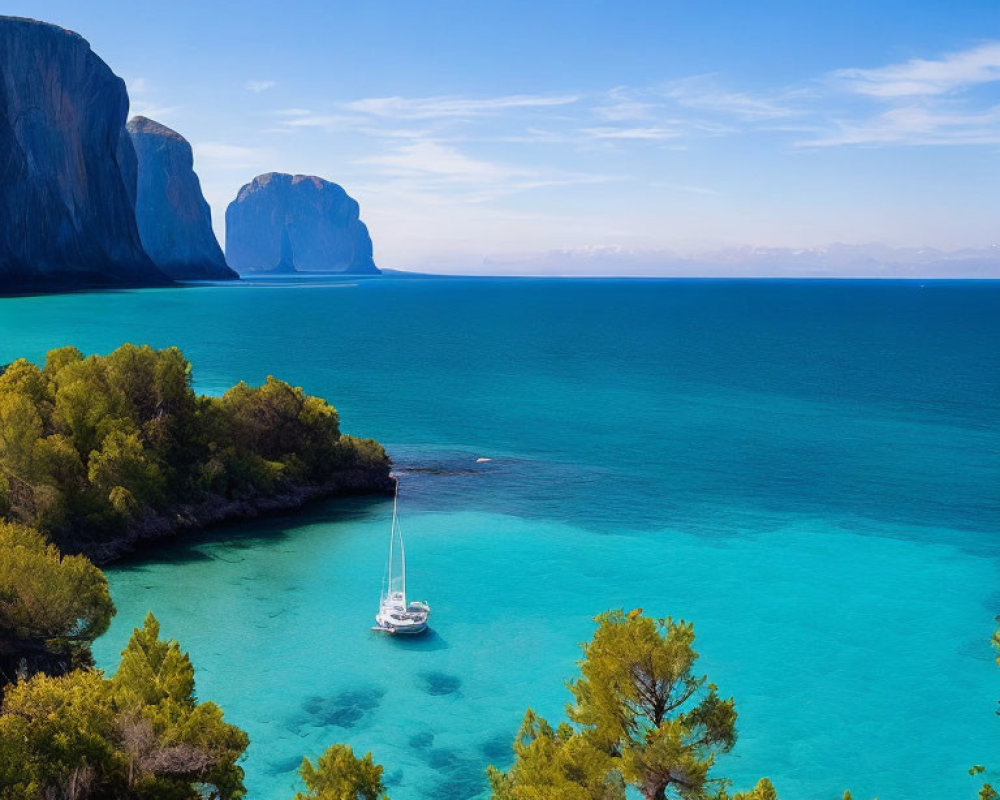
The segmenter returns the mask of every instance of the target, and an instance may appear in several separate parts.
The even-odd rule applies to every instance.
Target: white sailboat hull
[[[427,630],[430,608],[426,603],[415,601],[405,605],[401,603],[394,602],[393,598],[386,598],[387,602],[383,602],[379,612],[375,617],[376,625],[373,630],[392,634],[411,635],[422,633]]]
[[[379,611],[376,615],[373,630],[393,634],[412,635],[422,633],[427,630],[430,608],[427,603],[420,601],[406,602],[406,564],[402,533],[398,523],[397,507],[398,499],[398,480],[394,502],[386,576],[380,598]],[[398,551],[399,575],[396,574],[397,541]]]

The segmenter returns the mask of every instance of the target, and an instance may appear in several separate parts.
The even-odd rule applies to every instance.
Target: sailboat
[[[393,634],[410,635],[423,633],[427,630],[430,607],[425,601],[406,601],[406,575],[405,552],[402,533],[398,518],[398,493],[399,483],[397,477],[396,480],[387,568],[380,596],[379,610],[375,618],[377,623],[371,630]]]

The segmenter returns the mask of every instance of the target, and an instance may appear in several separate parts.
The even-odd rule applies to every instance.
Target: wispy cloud
[[[658,104],[638,99],[629,87],[617,87],[608,91],[593,109],[594,114],[600,118],[612,122],[618,122],[647,120],[658,110]]]
[[[504,163],[473,156],[452,145],[432,140],[421,140],[393,146],[387,153],[359,159],[355,162],[376,170],[380,180],[372,186],[377,192],[407,198],[412,202],[430,202],[441,206],[457,202],[478,204],[492,201],[503,196],[558,186],[600,183],[619,179],[609,175],[572,172]]]
[[[358,162],[376,167],[385,174],[396,175],[428,175],[453,181],[494,182],[511,177],[515,171],[497,164],[473,158],[452,147],[432,141],[419,141],[413,143],[400,145],[391,153],[363,158]]]
[[[246,89],[254,93],[262,93],[276,86],[276,81],[272,80],[248,80],[245,84]]]
[[[409,97],[398,96],[366,98],[337,104],[324,112],[295,107],[270,112],[279,122],[268,133],[286,133],[297,130],[314,129],[337,133],[352,132],[374,137],[428,139],[436,141],[466,141],[520,143],[566,143],[586,147],[596,140],[640,143],[679,138],[692,135],[723,135],[735,132],[736,126],[794,116],[800,111],[780,105],[777,98],[724,91],[704,76],[655,87],[617,87],[603,92],[554,94],[515,94],[482,98],[454,96]]]
[[[677,191],[709,197],[719,197],[724,195],[724,192],[708,187],[688,184],[684,184],[662,181],[649,181],[649,186]]]
[[[834,131],[797,143],[801,147],[826,147],[842,145],[968,145],[1000,145],[1000,105],[982,112],[966,113],[921,107],[906,106],[893,108],[868,119],[853,121],[842,121],[836,124]]]
[[[181,106],[173,106],[161,105],[154,102],[137,99],[130,102],[130,114],[133,116],[142,116],[162,122],[181,109]]]
[[[245,169],[258,168],[268,163],[273,157],[272,151],[267,148],[255,147],[216,142],[200,142],[193,145],[194,154],[197,161],[215,168],[230,169]]]
[[[654,127],[597,127],[582,129],[585,134],[597,139],[612,140],[645,140],[649,141],[674,139],[684,135],[680,131],[666,128]]]
[[[801,147],[827,147],[844,145],[951,146],[1000,145],[1000,106],[983,103],[983,94],[969,91],[975,87],[1000,81],[1000,42],[995,41],[933,59],[915,59],[874,69],[851,68],[836,70],[826,77],[825,84],[840,95],[839,113],[825,115],[826,124],[821,126],[813,138],[795,143]],[[859,105],[859,97],[870,101]]]
[[[421,139],[431,135],[429,128],[401,127],[384,120],[374,120],[364,115],[339,113],[315,113],[305,108],[288,108],[271,112],[271,116],[277,118],[278,127],[265,129],[264,133],[290,133],[303,130],[312,129],[332,133],[352,132],[368,136],[389,139],[398,139],[402,138]]]
[[[604,124],[585,126],[580,130],[591,139],[643,142],[693,137],[733,135],[744,131],[774,127],[778,123],[808,115],[807,100],[812,90],[790,89],[770,94],[736,91],[723,87],[715,76],[699,75],[675,80],[659,85],[643,87],[616,87],[597,96],[588,107],[589,116]]]
[[[179,110],[180,106],[166,105],[157,101],[153,94],[150,82],[145,77],[136,77],[127,80],[126,84],[130,102],[130,115],[135,116],[143,116],[161,121],[170,116]]]
[[[715,113],[747,121],[754,122],[787,118],[803,112],[795,103],[808,98],[810,92],[804,89],[785,90],[772,94],[759,94],[729,90],[720,86],[714,76],[703,76],[690,77],[669,82],[662,87],[663,95],[682,107]]]
[[[314,129],[332,132],[350,132],[388,139],[410,138],[442,140],[446,130],[454,137],[456,123],[463,124],[506,116],[550,110],[579,103],[580,95],[545,95],[517,94],[483,98],[475,98],[454,96],[410,97],[399,96],[367,98],[336,104],[328,110],[314,111],[303,108],[280,109],[270,113],[278,119],[278,127],[267,132],[287,132],[297,130]],[[493,129],[490,136],[497,139],[497,132]],[[524,125],[526,120],[521,116],[519,124]],[[470,135],[466,133],[460,139]]]
[[[294,113],[285,113],[279,124],[289,128],[317,128],[329,130],[337,130],[352,127],[357,127],[359,120],[356,116],[352,116],[341,114],[316,114],[303,110],[293,109]]]
[[[344,110],[378,117],[386,117],[398,119],[420,119],[474,117],[515,109],[546,108],[570,105],[579,101],[579,95],[541,95],[521,94],[487,98],[469,98],[450,96],[439,96],[419,98],[409,98],[397,96],[361,99],[343,104]]]
[[[959,91],[976,85],[1000,81],[1000,42],[992,41],[970,49],[946,55],[937,60],[913,59],[906,62],[872,69],[848,68],[832,72],[832,79],[843,88],[854,93],[882,98],[896,98],[922,95],[927,96],[938,95]]]

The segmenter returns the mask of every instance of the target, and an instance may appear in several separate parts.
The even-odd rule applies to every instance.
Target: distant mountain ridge
[[[879,243],[857,245],[836,243],[825,247],[803,248],[768,247],[736,247],[693,253],[683,253],[666,249],[645,249],[608,246],[505,255],[486,256],[479,261],[480,269],[498,274],[599,276],[603,275],[673,277],[880,278],[1000,278],[1000,245],[983,248],[967,248],[951,251],[922,247],[895,248]]]

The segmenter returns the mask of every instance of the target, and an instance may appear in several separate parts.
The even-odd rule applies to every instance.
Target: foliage
[[[37,527],[61,544],[77,550],[99,550],[100,543],[151,516],[165,516],[179,506],[215,498],[234,501],[277,493],[294,485],[328,483],[342,470],[365,470],[387,479],[390,461],[378,443],[340,435],[338,412],[323,400],[270,376],[260,388],[240,383],[220,397],[198,397],[191,387],[191,366],[176,347],[162,350],[125,344],[107,356],[85,356],[73,347],[52,350],[42,369],[20,358],[0,373],[0,516]]]
[[[741,792],[731,796],[723,788],[717,795],[713,796],[712,800],[778,800],[777,793],[771,781],[766,778],[761,778],[752,790],[748,792]],[[844,800],[851,800],[849,792],[845,793]]]
[[[90,664],[89,646],[93,640],[107,629],[114,611],[104,574],[83,556],[62,556],[55,546],[47,543],[40,533],[24,526],[0,522],[0,689],[20,672],[30,674],[40,670],[57,674],[76,666]]]
[[[32,800],[49,796],[83,798],[103,795],[113,797],[123,788],[121,773],[122,765],[113,742],[115,719],[108,684],[99,673],[89,670],[78,670],[59,677],[37,675],[12,687],[5,697],[0,715],[0,764],[0,798]]]
[[[592,640],[584,646],[584,658],[580,663],[582,677],[569,685],[576,701],[569,709],[570,719],[590,732],[595,742],[616,757],[618,768],[625,780],[650,800],[664,799],[669,788],[684,798],[701,796],[707,786],[715,754],[728,751],[736,741],[734,702],[719,698],[716,687],[692,672],[698,655],[693,649],[694,633],[692,624],[665,619],[654,620],[637,611],[627,614],[619,610],[604,613],[597,618],[598,628]]]
[[[498,800],[625,800],[624,784],[614,769],[613,759],[605,752],[595,747],[587,736],[576,733],[568,724],[564,723],[553,729],[549,723],[528,709],[514,743],[515,762],[511,769],[505,773],[492,766],[487,770],[494,797]]]
[[[515,745],[516,762],[506,774],[492,767],[489,773],[496,800],[525,800],[553,796],[577,799],[622,797],[621,784],[631,785],[649,800],[662,800],[670,793],[685,798],[703,798],[718,780],[708,777],[716,754],[730,750],[736,740],[734,702],[719,698],[716,687],[692,672],[698,654],[693,650],[694,632],[690,624],[646,617],[639,608],[627,614],[620,610],[607,612],[597,617],[598,628],[592,640],[584,646],[584,657],[580,662],[581,678],[568,684],[575,700],[566,710],[575,727],[565,724],[554,730],[529,712]]]
[[[383,768],[373,762],[371,752],[359,759],[348,745],[337,744],[330,747],[314,764],[305,758],[300,768],[300,774],[306,786],[306,793],[298,793],[294,800],[388,800],[382,780]]]
[[[154,800],[197,800],[204,797],[237,798],[244,794],[242,769],[237,764],[248,743],[246,734],[223,721],[221,712],[215,704],[195,702],[193,668],[176,643],[160,641],[158,622],[149,614],[142,629],[137,629],[123,652],[119,671],[110,681],[94,670],[81,669],[56,677],[39,674],[15,684],[9,690],[0,709],[0,797],[4,800],[46,800],[50,798],[146,798]]]
[[[259,388],[241,383],[221,397],[197,397],[191,386],[191,367],[177,348],[163,350],[125,345],[107,356],[85,356],[73,347],[50,351],[43,369],[21,359],[0,370],[0,693],[0,800],[107,797],[185,800],[203,797],[233,798],[243,796],[241,757],[248,744],[246,734],[225,722],[218,706],[195,700],[193,667],[176,642],[159,640],[159,623],[150,615],[125,648],[118,672],[110,680],[91,669],[90,643],[106,630],[114,611],[103,574],[86,557],[62,555],[56,544],[95,550],[131,527],[199,502],[240,501],[309,484],[324,484],[353,469],[344,480],[358,486],[360,472],[387,480],[390,461],[378,443],[340,435],[338,415],[331,405],[271,377]],[[366,757],[353,768],[361,798],[366,786],[381,789],[381,771]],[[350,761],[329,754],[312,775],[320,788],[328,769],[343,768]]]
[[[981,787],[978,796],[979,800],[998,800],[1000,793],[992,784],[986,782]],[[993,646],[996,650],[1000,651],[1000,628],[993,633],[991,641]],[[981,774],[986,770],[982,765],[976,765],[969,770],[970,774],[974,776]],[[1000,655],[996,660],[998,665],[1000,665]],[[997,622],[1000,622],[1000,617],[997,617]],[[1000,710],[996,713],[1000,714]]]
[[[197,782],[214,786],[219,797],[225,798],[242,796],[243,770],[236,764],[249,743],[246,734],[223,721],[222,711],[213,702],[197,703],[195,695],[194,669],[187,654],[182,652],[177,641],[160,641],[158,621],[149,613],[142,628],[136,629],[122,654],[120,667],[110,683],[129,766],[130,786],[148,786],[152,796],[175,795],[171,789],[179,780],[186,788]]]

